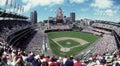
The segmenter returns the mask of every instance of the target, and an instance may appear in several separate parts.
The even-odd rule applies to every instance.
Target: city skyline
[[[76,20],[79,20],[85,18],[96,20],[104,20],[117,22],[120,21],[120,15],[119,17],[120,11],[120,0],[35,0],[37,1],[33,0],[7,0],[10,1],[8,2],[13,1],[20,5],[24,7],[24,12],[22,14],[28,17],[30,17],[30,13],[35,10],[38,12],[38,21],[40,21],[48,19],[48,17],[55,17],[56,15],[55,11],[56,13],[56,11],[59,7],[62,8],[63,12],[63,16],[64,15],[68,17],[70,17],[70,13],[73,12],[77,13],[76,14]],[[8,11],[8,9],[12,9],[12,7],[5,7],[5,1],[8,1],[6,0],[0,0],[1,2],[0,7],[2,8],[6,8]]]

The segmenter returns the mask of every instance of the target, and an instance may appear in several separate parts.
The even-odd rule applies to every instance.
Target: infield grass
[[[66,47],[68,48],[74,46],[79,45],[81,44],[71,39],[66,39],[68,40],[62,40],[57,42],[61,45],[61,46]]]
[[[92,34],[81,32],[76,32],[70,31],[72,32],[52,32],[48,33],[48,35],[49,43],[53,53],[54,54],[58,56],[69,56],[73,55],[73,56],[78,54],[83,50],[87,48],[89,46],[91,45],[89,44],[93,44],[97,39],[98,41],[99,36],[97,36]],[[59,49],[62,48],[58,46],[52,39],[56,38],[60,38],[61,37],[66,37],[79,38],[84,40],[88,42],[90,43],[88,43],[84,45],[83,45],[73,48],[68,52],[63,52]],[[62,40],[62,43],[61,41],[58,43],[65,47],[69,47],[68,48],[72,46],[78,45],[79,44],[75,41],[71,40]],[[66,45],[66,42],[70,42],[73,44],[67,45]]]

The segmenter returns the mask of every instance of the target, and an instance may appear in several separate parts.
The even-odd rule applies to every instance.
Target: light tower
[[[63,19],[63,12],[61,8],[58,8],[56,12],[56,18],[59,19]]]
[[[61,8],[58,8],[56,12],[56,24],[63,24],[63,12]]]

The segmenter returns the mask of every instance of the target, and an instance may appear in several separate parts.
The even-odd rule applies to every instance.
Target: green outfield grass
[[[92,34],[80,32],[52,32],[48,33],[48,35],[49,43],[53,53],[54,54],[58,56],[69,56],[73,55],[73,56],[79,53],[80,53],[80,51],[84,50],[86,48],[91,44],[93,44],[93,42],[95,42],[99,37],[100,36],[96,36]],[[74,48],[73,48],[68,52],[62,52],[60,49],[62,48],[56,44],[52,39],[56,38],[60,38],[61,37],[67,37],[78,38],[88,41],[86,42],[90,42],[84,45],[78,46]],[[69,39],[65,40],[59,41],[57,42],[64,47],[68,47],[67,48],[80,44],[79,43],[73,40]],[[72,44],[68,44],[67,46],[66,42],[70,42]]]

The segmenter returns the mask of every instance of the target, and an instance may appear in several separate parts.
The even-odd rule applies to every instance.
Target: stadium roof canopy
[[[0,12],[0,17],[13,18],[26,19],[27,19],[29,18],[21,15],[15,14],[14,14],[10,12],[11,13],[7,13],[4,11],[5,12],[1,11]]]

